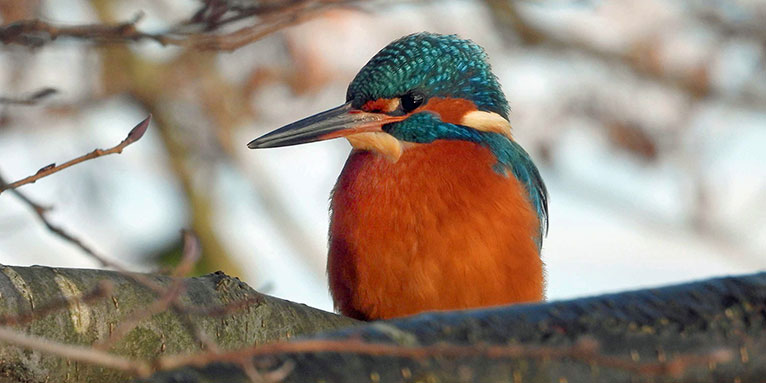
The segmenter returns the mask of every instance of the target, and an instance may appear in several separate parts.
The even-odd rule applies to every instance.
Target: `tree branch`
[[[83,304],[87,304],[106,297],[112,295],[113,291],[113,286],[111,282],[104,280],[101,281],[89,292],[76,297],[64,297],[60,299],[54,300],[41,307],[36,308],[32,310],[21,311],[12,315],[4,315],[0,316],[0,325],[5,326],[15,326],[27,324],[51,314],[58,312],[67,306],[72,304],[76,305]]]
[[[190,273],[201,254],[198,239],[188,231],[183,231],[184,243],[184,247],[181,261],[176,267],[173,272],[174,281],[155,301],[145,307],[136,310],[119,324],[117,328],[110,332],[110,336],[106,339],[96,344],[94,348],[105,350],[109,349],[143,321],[148,318],[165,311],[184,293],[184,280],[180,278]],[[196,340],[202,342],[202,338]]]
[[[766,95],[761,93],[739,94],[735,97],[728,97],[710,81],[708,73],[710,69],[706,65],[690,68],[682,74],[675,74],[653,61],[651,51],[657,42],[646,40],[632,43],[628,51],[613,51],[576,37],[556,33],[536,25],[521,12],[516,2],[504,0],[485,0],[496,23],[505,29],[513,32],[520,38],[521,43],[529,47],[544,49],[558,54],[565,53],[573,53],[585,55],[613,67],[626,69],[638,78],[667,86],[690,97],[694,101],[710,98],[718,99],[730,105],[752,109],[762,109],[766,99]]]
[[[352,327],[282,343],[263,343],[359,323],[352,320],[256,293],[244,284],[219,273],[183,280],[183,290],[174,301],[185,307],[225,307],[231,303],[256,299],[242,310],[215,317],[186,310],[183,315],[210,336],[220,350],[205,350],[177,312],[169,310],[144,318],[108,349],[88,349],[109,335],[115,326],[127,321],[159,295],[125,274],[98,270],[57,269],[42,267],[5,267],[0,270],[0,293],[9,300],[0,310],[5,312],[39,306],[105,279],[115,285],[112,297],[37,317],[26,325],[24,332],[0,327],[0,338],[11,344],[0,348],[0,367],[11,379],[33,382],[62,380],[66,374],[77,374],[74,381],[115,381],[129,375],[140,376],[157,371],[147,382],[246,382],[277,378],[287,382],[326,381],[413,381],[429,376],[436,380],[548,382],[552,380],[627,382],[651,380],[657,382],[705,382],[722,381],[757,382],[766,372],[766,273],[560,302],[511,306],[480,310],[434,313]],[[177,278],[145,275],[166,289],[177,284]]]
[[[268,34],[314,16],[323,10],[347,5],[358,0],[300,0],[283,2],[278,5],[265,5],[242,6],[241,2],[209,1],[187,21],[171,28],[163,33],[149,33],[138,30],[136,26],[142,17],[141,13],[132,20],[114,24],[90,24],[66,26],[52,24],[38,19],[17,21],[0,27],[0,41],[4,44],[15,44],[33,47],[39,47],[60,37],[73,38],[101,43],[116,43],[152,40],[161,44],[204,49],[231,51],[259,39]],[[247,18],[255,18],[257,22],[232,32],[216,33],[221,28]],[[204,32],[193,31],[195,26],[204,28]]]
[[[130,376],[139,376],[155,369],[155,359],[166,354],[180,355],[214,351],[204,347],[194,332],[199,330],[222,351],[237,349],[358,323],[354,320],[260,294],[238,280],[219,273],[187,279],[151,274],[138,274],[167,291],[174,286],[180,286],[180,292],[170,300],[178,305],[178,310],[170,309],[137,318],[137,313],[147,311],[145,307],[163,296],[130,276],[116,271],[31,267],[0,266],[0,294],[3,298],[0,313],[1,318],[26,318],[31,309],[33,320],[15,321],[24,325],[20,328],[0,327],[0,338],[5,344],[0,345],[0,370],[8,381],[38,382],[55,381],[85,382],[94,381],[121,381]],[[114,286],[112,292],[101,299],[83,299],[90,294],[79,294],[98,285],[107,281]],[[113,339],[107,347],[92,347],[107,340],[121,325],[130,321],[136,322],[118,339]],[[61,300],[67,300],[73,304],[61,305]],[[194,323],[193,330],[184,322]]]
[[[14,182],[7,184],[0,184],[0,194],[4,191],[17,188],[27,184],[34,183],[38,180],[72,166],[88,160],[115,153],[121,153],[124,148],[137,141],[143,136],[147,129],[151,120],[151,114],[131,130],[125,139],[115,146],[106,150],[102,149],[96,149],[89,153],[66,162],[60,165],[50,164],[38,170],[35,174]]]
[[[150,375],[151,369],[147,363],[133,360],[84,346],[71,345],[58,342],[53,342],[43,337],[31,336],[8,328],[0,327],[0,341],[30,350],[57,356],[71,361],[80,362],[91,365],[101,366],[126,372],[132,375],[145,376]]]
[[[36,104],[43,99],[55,94],[59,92],[55,88],[45,87],[34,92],[28,96],[24,97],[14,97],[0,96],[0,104],[13,105],[23,105],[27,106]]]
[[[719,350],[699,355],[678,356],[668,361],[646,362],[634,361],[629,358],[609,356],[601,354],[597,342],[587,338],[579,341],[575,345],[563,347],[524,345],[492,345],[488,344],[458,345],[441,343],[415,346],[364,341],[354,338],[341,340],[312,339],[290,342],[282,342],[219,354],[207,353],[159,358],[156,365],[159,370],[169,370],[185,367],[202,367],[215,362],[241,363],[255,357],[302,353],[307,354],[326,352],[363,356],[405,358],[419,360],[434,358],[532,359],[536,360],[553,359],[570,359],[583,363],[625,371],[636,375],[659,376],[666,375],[677,376],[682,374],[686,368],[693,366],[706,366],[711,363],[724,363],[732,360],[734,354],[728,350]]]
[[[365,381],[397,382],[401,381],[540,382],[562,381],[577,382],[655,382],[698,383],[723,381],[760,382],[766,374],[766,273],[724,278],[681,285],[558,302],[512,306],[481,310],[431,313],[331,332],[284,343],[277,343],[219,354],[206,353],[190,356],[168,356],[159,359],[155,365],[158,369],[179,368],[156,374],[145,382],[249,382],[240,365],[249,359],[262,370],[288,364],[294,366],[283,382],[328,381],[358,382]]]

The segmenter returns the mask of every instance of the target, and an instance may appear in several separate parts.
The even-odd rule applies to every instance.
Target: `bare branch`
[[[627,69],[638,78],[653,82],[660,83],[685,95],[696,101],[711,97],[722,100],[728,104],[755,109],[761,109],[766,101],[766,94],[742,94],[733,98],[727,97],[711,83],[708,77],[709,68],[704,65],[691,68],[683,74],[671,73],[647,58],[652,56],[647,52],[655,47],[655,41],[644,41],[632,44],[631,49],[624,52],[606,49],[583,39],[568,35],[562,35],[537,26],[525,16],[514,2],[501,0],[486,0],[487,5],[491,8],[493,17],[500,25],[516,34],[526,46],[545,49],[557,53],[571,53],[582,54],[611,66]]]
[[[123,266],[109,259],[98,253],[78,238],[71,234],[63,228],[52,223],[46,215],[50,208],[35,202],[19,191],[15,189],[10,190],[14,194],[32,209],[47,229],[66,241],[71,243],[105,267],[110,267],[123,273],[137,282],[159,294],[162,294],[167,290],[142,274],[131,273]],[[131,139],[134,141],[140,139],[146,128],[136,130],[142,125],[141,124],[132,130],[124,142]],[[0,174],[0,188],[4,187],[6,183]]]
[[[262,38],[269,34],[298,23],[307,19],[312,15],[307,14],[301,15],[296,14],[288,16],[271,23],[265,25],[261,24],[242,28],[234,32],[222,35],[203,35],[188,39],[186,45],[190,45],[197,48],[207,50],[215,50],[232,51]]]
[[[170,382],[182,375],[200,383],[226,373],[229,382],[247,382],[247,375],[241,366],[250,358],[255,359],[255,366],[261,369],[290,361],[296,363],[288,381],[322,380],[365,381],[374,373],[384,381],[401,380],[390,377],[433,376],[437,380],[447,380],[464,370],[464,381],[548,381],[558,373],[573,381],[636,381],[653,380],[685,382],[714,381],[724,376],[730,380],[740,376],[743,382],[763,375],[764,325],[764,273],[749,276],[723,278],[675,286],[535,305],[518,305],[482,311],[432,313],[327,333],[286,343],[269,344],[216,355],[209,353],[192,356],[173,355],[159,358],[153,365],[158,371],[173,366],[181,368],[155,374],[148,382]]]
[[[199,259],[201,250],[198,238],[190,231],[183,231],[184,239],[184,248],[182,260],[172,273],[177,277],[176,282],[167,289],[141,274],[131,273],[122,266],[101,255],[65,230],[49,221],[46,214],[50,209],[35,202],[16,189],[10,191],[32,208],[38,217],[48,229],[63,239],[75,245],[88,255],[106,267],[111,267],[158,294],[161,297],[145,310],[136,313],[118,328],[109,339],[98,346],[105,349],[109,347],[142,320],[170,308],[177,313],[194,338],[212,350],[216,349],[216,345],[189,319],[187,315],[199,315],[218,316],[227,315],[247,307],[256,301],[254,298],[246,299],[219,306],[205,307],[186,306],[176,300],[184,293],[181,276],[188,274]],[[134,133],[135,141],[142,135],[143,131],[139,131]],[[0,175],[0,187],[6,184]],[[0,318],[0,324],[4,320]]]
[[[88,160],[115,153],[121,153],[124,148],[137,141],[143,136],[147,129],[151,120],[151,114],[149,116],[133,128],[129,133],[126,138],[117,145],[109,149],[96,149],[89,153],[66,162],[60,165],[50,164],[38,170],[35,174],[14,182],[0,185],[0,193],[9,189],[14,189],[27,184],[33,183],[42,178],[72,166]]]
[[[39,47],[60,37],[67,37],[90,40],[95,40],[101,42],[152,39],[161,43],[166,44],[162,39],[150,34],[138,31],[135,27],[137,22],[141,19],[142,15],[138,15],[132,21],[116,24],[89,24],[69,26],[57,26],[37,19],[17,21],[0,27],[0,41],[4,44],[16,44],[34,47]]]
[[[215,340],[206,333],[203,328],[197,325],[190,317],[185,305],[184,305],[176,300],[171,300],[171,308],[178,316],[181,322],[186,328],[195,340],[200,344],[208,351],[214,354],[218,354],[220,351],[218,345]]]
[[[111,266],[120,269],[124,269],[96,252],[91,248],[85,244],[79,239],[70,234],[61,227],[54,224],[47,218],[46,214],[50,209],[51,207],[43,206],[33,201],[19,191],[11,188],[11,192],[15,194],[18,198],[31,207],[41,221],[49,230],[65,240],[73,244],[79,248],[84,252],[96,260],[104,266]],[[0,175],[0,190],[7,189],[7,185]]]
[[[142,321],[154,315],[165,311],[172,306],[181,315],[185,314],[185,308],[178,303],[177,299],[185,292],[185,288],[183,276],[191,272],[200,257],[201,248],[198,239],[194,233],[187,230],[182,231],[184,246],[181,260],[172,273],[174,280],[170,287],[165,290],[158,299],[143,309],[135,311],[132,315],[123,320],[120,324],[110,335],[108,339],[95,345],[96,349],[107,350],[120,340],[138,325]],[[190,333],[195,337],[198,332],[196,326]],[[198,339],[199,342],[203,342],[207,339]]]
[[[214,352],[218,352],[218,346],[213,339],[208,336],[201,327],[189,318],[189,312],[186,306],[179,302],[178,298],[180,294],[184,289],[184,281],[181,277],[192,271],[196,263],[201,258],[201,247],[197,237],[192,231],[184,230],[183,232],[184,244],[182,258],[172,274],[176,278],[166,294],[169,297],[164,300],[168,303],[163,308],[169,307],[177,314],[183,324],[189,331],[196,341],[205,346],[207,350]]]
[[[130,273],[123,267],[96,252],[77,238],[70,234],[62,228],[51,223],[46,216],[47,209],[32,201],[17,190],[12,190],[16,195],[33,208],[38,217],[48,229],[67,241],[74,244],[88,255],[100,262],[103,266],[112,267],[159,295],[159,298],[143,310],[138,311],[124,321],[112,334],[106,341],[98,344],[95,348],[108,349],[143,320],[156,314],[165,311],[169,308],[175,313],[194,339],[212,352],[218,352],[218,346],[194,321],[190,319],[189,315],[226,315],[249,306],[256,299],[246,299],[221,306],[198,308],[182,304],[178,299],[185,292],[182,276],[190,272],[200,256],[200,248],[198,238],[189,231],[184,231],[184,245],[183,258],[173,273],[176,277],[174,283],[168,288],[159,285],[142,274]],[[135,134],[138,138],[144,133],[140,131]],[[0,187],[4,184],[0,176]]]
[[[693,12],[694,16],[707,26],[713,27],[720,33],[728,37],[742,37],[751,39],[761,44],[766,43],[766,28],[763,27],[763,23],[758,21],[757,10],[749,10],[754,15],[753,19],[748,21],[742,20],[733,21],[726,18],[721,12],[711,8],[703,8]]]
[[[233,32],[221,35],[209,34],[202,34],[195,36],[190,36],[184,45],[207,50],[217,50],[232,51],[262,38],[267,35],[287,27],[307,20],[318,15],[320,11],[324,11],[329,7],[336,7],[354,2],[356,0],[348,0],[332,1],[328,0],[318,1],[309,1],[304,0],[296,2],[290,2],[278,9],[258,7],[248,7],[229,18],[218,21],[216,25],[223,25],[257,13],[269,10],[274,13],[262,17],[261,22],[251,26],[244,27]]]
[[[651,376],[664,375],[674,376],[684,371],[687,366],[726,362],[732,359],[734,354],[729,350],[717,350],[701,356],[683,355],[661,362],[639,362],[626,358],[601,354],[596,341],[586,338],[571,346],[501,345],[478,344],[474,345],[460,345],[441,343],[431,345],[413,346],[385,343],[372,343],[357,339],[334,340],[330,339],[310,339],[301,341],[276,343],[218,354],[206,353],[191,355],[161,357],[156,362],[155,369],[160,370],[169,370],[189,366],[201,367],[214,362],[225,362],[241,364],[253,357],[297,353],[317,353],[326,352],[356,354],[360,355],[410,358],[420,360],[431,358],[479,357],[493,359],[521,358],[542,359],[573,359],[593,365],[618,369],[638,374]]]
[[[24,316],[22,308],[30,306],[34,302],[55,302],[61,295],[61,289],[51,288],[63,280],[85,292],[97,281],[110,280],[115,286],[108,299],[75,309],[71,308],[40,316],[55,307],[46,303],[38,309],[37,318],[18,329],[0,326],[0,344],[0,367],[8,381],[42,382],[47,381],[65,381],[64,377],[74,373],[81,374],[72,381],[83,381],[83,376],[98,376],[104,379],[91,378],[87,381],[126,381],[129,377],[154,371],[152,361],[163,352],[190,353],[207,351],[193,335],[182,334],[183,327],[182,318],[170,310],[149,319],[108,351],[92,348],[139,310],[144,310],[147,303],[155,300],[158,295],[128,274],[116,271],[3,266],[0,271],[0,288],[10,300],[2,311],[8,316]],[[237,279],[218,273],[205,276],[185,279],[180,283],[170,276],[144,274],[166,290],[174,286],[183,286],[186,291],[175,299],[185,306],[222,306],[229,302],[245,300],[257,302],[244,311],[223,318],[185,315],[188,320],[209,331],[219,348],[230,350],[278,340],[357,323],[341,316],[259,294]],[[89,317],[87,331],[79,332],[77,325],[68,325],[75,314]],[[45,336],[48,340],[41,345],[35,336]],[[155,334],[146,338],[142,336],[147,328]],[[81,355],[81,348],[93,349],[92,353]],[[112,353],[129,355],[125,360],[120,359]],[[30,378],[29,365],[37,367]],[[35,335],[30,339],[19,332],[25,332]],[[20,304],[16,304],[18,295]]]
[[[148,364],[142,361],[133,360],[84,346],[72,345],[56,342],[40,337],[25,334],[7,327],[0,327],[0,341],[8,343],[28,349],[56,355],[71,361],[77,361],[116,369],[140,376],[148,376],[152,371]]]
[[[181,260],[173,271],[172,275],[176,277],[182,277],[187,275],[192,272],[195,264],[199,261],[201,254],[201,247],[198,238],[195,233],[189,230],[182,230],[183,240],[183,248]]]
[[[252,347],[263,342],[249,337],[253,334],[246,326],[221,337],[217,331],[228,331],[233,322],[199,317],[199,326],[209,328],[204,322],[216,324],[216,339],[227,352],[199,352],[199,343],[186,341],[187,348],[179,349],[177,345],[167,345],[175,354],[158,357],[157,352],[167,339],[148,340],[133,358],[121,358],[103,351],[81,354],[81,346],[65,344],[68,335],[55,329],[47,342],[10,330],[0,332],[0,339],[18,348],[28,348],[42,354],[63,355],[81,369],[104,367],[142,376],[158,371],[149,381],[156,382],[180,381],[178,376],[208,376],[224,371],[231,376],[242,376],[228,381],[272,381],[286,378],[299,381],[341,371],[343,377],[369,376],[369,369],[396,374],[405,366],[409,375],[452,373],[443,361],[459,366],[494,366],[503,371],[493,377],[515,375],[507,366],[518,363],[530,363],[530,370],[518,372],[520,377],[551,371],[587,375],[597,370],[602,378],[617,377],[633,380],[640,377],[667,377],[677,381],[714,381],[713,377],[756,376],[762,369],[763,327],[763,288],[765,273],[598,297],[535,305],[521,305],[483,311],[435,313],[341,330],[285,343],[273,343]],[[136,288],[146,294],[151,292],[121,274],[96,270],[28,270],[17,268],[36,292],[49,284],[31,276],[36,273],[51,278],[61,274],[79,284],[93,277],[91,273],[113,277],[122,301]],[[242,289],[219,289],[221,280],[215,275],[189,279],[190,291],[208,290],[216,296],[224,290],[228,297],[240,296]],[[259,326],[306,306],[289,304],[269,313],[272,317],[256,317],[247,324]],[[115,305],[105,303],[98,308],[119,321],[123,319]],[[266,325],[277,330],[294,322],[275,322]],[[198,296],[182,298],[188,303],[210,301]],[[175,279],[158,277],[166,287],[175,284]],[[154,322],[177,329],[178,321],[169,322]],[[133,307],[139,307],[144,299],[133,299]],[[250,311],[263,310],[265,305],[259,304]],[[92,342],[99,338],[87,338],[79,341]],[[96,323],[102,330],[107,321]],[[315,324],[313,318],[304,325]]]
[[[123,320],[116,329],[112,331],[109,337],[102,342],[95,344],[93,348],[101,350],[108,350],[144,320],[167,310],[170,305],[184,292],[183,279],[177,278],[174,282],[166,291],[162,296],[149,305],[139,310],[137,310]]]
[[[39,319],[56,312],[64,308],[73,303],[88,303],[103,298],[112,294],[113,288],[113,283],[107,280],[102,280],[90,291],[80,296],[72,298],[64,298],[50,302],[44,306],[31,310],[19,313],[15,315],[4,315],[0,316],[0,325],[23,325]]]
[[[0,104],[17,105],[22,105],[27,106],[36,104],[40,101],[54,94],[58,93],[57,89],[49,87],[45,87],[34,92],[28,96],[24,97],[14,97],[0,96]]]
[[[101,43],[133,42],[143,40],[152,40],[164,45],[171,45],[203,49],[226,50],[233,50],[259,39],[268,34],[301,21],[328,8],[344,6],[358,0],[322,0],[318,1],[301,0],[281,3],[277,6],[273,5],[259,6],[240,6],[210,2],[215,4],[207,4],[187,21],[176,26],[163,33],[149,33],[138,30],[136,26],[143,15],[137,15],[133,20],[116,24],[90,24],[66,26],[56,25],[37,19],[19,21],[0,27],[0,41],[4,44],[15,44],[33,47],[39,47],[60,37],[73,38]],[[249,17],[257,18],[257,23],[233,32],[220,34],[214,33],[222,27]],[[192,31],[194,25],[203,27],[205,32]]]

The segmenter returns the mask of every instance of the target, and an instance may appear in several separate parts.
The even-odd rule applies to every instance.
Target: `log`
[[[107,351],[134,360],[152,360],[164,355],[197,353],[203,350],[190,325],[203,333],[222,350],[237,349],[359,323],[351,319],[259,293],[237,279],[220,272],[183,280],[183,290],[176,299],[182,311],[167,309],[140,321]],[[167,276],[148,274],[129,274],[103,270],[55,268],[37,266],[29,267],[0,266],[0,323],[6,324],[4,330],[20,330],[29,335],[72,345],[90,346],[104,341],[125,322],[157,301],[161,294],[144,285],[140,279],[164,288],[170,287],[175,279]],[[0,382],[119,382],[132,377],[125,372],[96,365],[68,360],[55,355],[27,349],[7,343],[0,343]],[[76,299],[104,282],[111,286],[109,295],[85,301]],[[64,302],[59,309],[45,310],[46,306],[56,306],[56,302]]]
[[[251,382],[255,380],[294,382],[625,382],[762,382],[766,372],[766,273],[715,279],[687,284],[566,301],[451,312],[428,313],[406,318],[365,324],[330,313],[260,294],[235,278],[219,273],[188,279],[149,274],[130,274],[100,270],[0,266],[0,375],[0,382],[50,382],[137,381],[146,382]],[[125,323],[133,323],[122,338],[100,351],[97,346],[125,327]],[[72,348],[72,355],[26,342],[30,339]],[[120,359],[106,363],[101,359],[90,360],[75,353],[90,351]],[[155,313],[150,308],[165,307],[155,314],[140,318],[136,313]],[[11,336],[15,332],[32,338],[20,340]],[[216,350],[200,343],[207,337]],[[142,367],[131,371],[125,364]],[[168,294],[180,286],[178,294]]]
[[[247,376],[244,366],[250,362],[264,376],[277,374],[280,382],[614,382],[764,382],[766,378],[766,272],[753,275],[723,278],[674,286],[551,303],[521,305],[473,311],[433,313],[339,330],[244,350],[228,355],[204,355],[174,361],[180,368],[156,374],[143,382],[159,383],[182,382],[250,382],[259,377]]]

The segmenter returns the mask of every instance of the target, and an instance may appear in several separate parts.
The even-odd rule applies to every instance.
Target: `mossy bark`
[[[243,282],[219,272],[184,280],[184,291],[178,298],[179,304],[196,309],[180,313],[169,309],[145,319],[112,346],[109,351],[136,359],[149,360],[162,355],[198,352],[203,349],[185,322],[191,322],[223,350],[241,348],[359,323],[351,319],[258,293]],[[70,303],[51,313],[13,328],[58,342],[80,345],[92,345],[105,340],[125,321],[157,300],[158,294],[127,275],[112,271],[42,267],[38,266],[28,267],[0,266],[0,315],[11,317],[40,308],[52,302],[68,298]],[[104,382],[125,380],[128,376],[118,371],[67,360],[61,357],[23,349],[11,344],[0,344],[0,382]],[[75,302],[71,298],[87,293],[103,280],[109,281],[114,288],[109,296],[87,302]],[[159,286],[170,286],[172,279],[166,276],[144,274],[143,276]],[[227,306],[233,309],[221,315],[212,315],[204,310]],[[236,302],[249,302],[236,309]]]
[[[183,322],[190,320],[223,350],[236,350],[236,356],[249,355],[246,350],[262,350],[253,364],[264,371],[282,366],[289,367],[281,378],[285,382],[585,382],[761,382],[766,373],[766,273],[717,279],[682,285],[559,302],[513,306],[481,310],[434,313],[358,326],[359,322],[257,293],[237,279],[218,273],[184,280],[185,290],[178,300],[183,307],[194,308],[179,314],[169,309],[142,321],[109,351],[145,362],[169,355],[203,353],[203,348]],[[158,294],[128,275],[112,271],[0,266],[0,318],[40,309],[52,301],[70,298],[66,306],[14,328],[58,342],[90,346],[109,337],[116,327],[157,300]],[[8,344],[0,345],[0,382],[72,382],[125,381],[133,378],[119,371],[73,361]],[[147,382],[250,382],[239,364],[212,363],[156,373]],[[86,292],[105,279],[115,286],[111,295],[85,302],[70,300]],[[245,301],[249,303],[240,309],[213,316],[205,310]],[[143,275],[157,285],[170,286],[173,280],[167,276]],[[286,343],[264,345],[275,340],[295,338]],[[311,350],[299,349],[308,342],[314,342]],[[216,357],[202,359],[207,363]]]
[[[261,348],[275,350],[255,358],[255,365],[267,370],[286,365],[292,367],[282,382],[546,382],[662,383],[763,382],[766,378],[766,272],[748,276],[724,278],[675,286],[552,303],[513,306],[483,310],[424,314],[413,317],[339,330],[290,341],[294,348],[267,346]],[[212,363],[200,368],[187,367],[157,374],[147,382],[155,383],[250,382],[238,364]],[[298,351],[300,342],[327,345],[325,350]]]

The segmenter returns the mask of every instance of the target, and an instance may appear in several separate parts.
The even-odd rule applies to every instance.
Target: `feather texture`
[[[515,177],[509,177],[492,170],[498,159],[488,147],[473,142],[439,140],[428,144],[416,145],[405,150],[398,162],[393,163],[374,153],[366,151],[353,151],[335,187],[332,199],[328,271],[331,289],[337,307],[343,314],[362,319],[380,319],[412,314],[422,311],[468,308],[540,300],[543,296],[542,263],[535,237],[540,223],[525,186]]]

